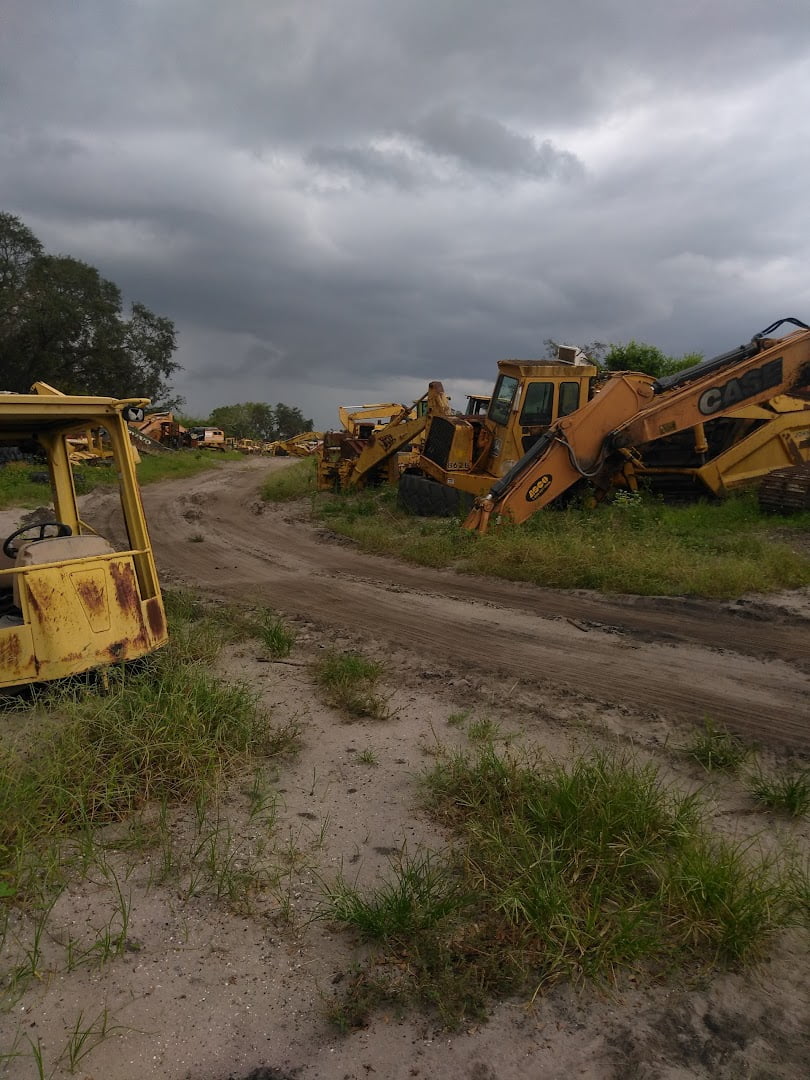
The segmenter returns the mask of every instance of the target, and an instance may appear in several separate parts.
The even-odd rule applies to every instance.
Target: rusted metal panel
[[[102,632],[110,629],[111,618],[108,600],[107,582],[105,573],[100,569],[83,569],[85,570],[70,572],[70,579],[79,599],[81,607],[91,629],[95,633]]]
[[[83,559],[80,568],[70,572],[68,563],[28,567],[20,573],[20,592],[33,644],[29,665],[37,657],[37,671],[27,678],[51,679],[63,677],[88,668],[136,658],[150,652],[167,639],[165,621],[159,596],[142,602],[131,556],[122,556],[115,558]],[[18,681],[25,681],[21,672]]]
[[[37,677],[38,671],[30,627],[24,625],[0,629],[0,686],[13,686]]]

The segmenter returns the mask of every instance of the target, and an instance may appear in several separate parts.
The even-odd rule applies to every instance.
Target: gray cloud
[[[570,179],[583,173],[582,164],[574,154],[556,149],[548,139],[537,145],[532,138],[510,130],[505,124],[486,116],[468,114],[456,106],[448,105],[430,112],[413,128],[427,148],[441,155],[449,155],[464,165],[489,172],[526,174],[541,179]]]
[[[387,385],[416,394],[429,378],[486,383],[501,355],[538,355],[546,337],[572,341],[645,339],[673,352],[726,349],[784,313],[810,317],[806,262],[810,214],[804,189],[808,163],[804,87],[810,84],[810,35],[805,0],[784,0],[764,14],[760,0],[556,0],[540,5],[531,0],[415,0],[381,5],[377,0],[231,0],[75,0],[8,0],[0,43],[0,165],[4,209],[22,217],[49,248],[90,261],[134,298],[175,319],[181,332],[179,388],[196,412],[233,400],[288,400],[328,423],[341,396],[388,398]]]
[[[370,183],[387,183],[401,188],[410,189],[430,182],[430,175],[407,155],[399,151],[385,152],[373,146],[314,146],[305,157],[307,164],[324,173],[356,179]]]

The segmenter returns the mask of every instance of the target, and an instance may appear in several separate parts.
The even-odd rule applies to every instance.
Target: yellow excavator
[[[337,432],[326,432],[317,453],[317,489],[324,491],[356,490],[368,485],[383,483],[397,484],[403,467],[412,459],[415,446],[431,418],[450,415],[450,406],[441,382],[434,381],[429,384],[428,392],[410,406],[398,405],[396,413],[387,417],[385,423],[379,423],[380,413],[359,416],[356,408],[353,413],[341,409],[341,417],[348,428]],[[380,406],[361,406],[365,410],[374,409],[379,410]]]
[[[0,560],[0,688],[56,679],[143,656],[159,648],[167,639],[166,617],[135,471],[135,460],[126,422],[141,422],[149,399],[123,399],[64,395],[39,381],[30,394],[0,393],[0,449],[11,462],[18,454],[33,455],[46,463],[52,506],[4,538]],[[80,433],[101,428],[114,456],[126,542],[120,549],[83,522],[77,500],[69,441]]]
[[[654,475],[664,454],[690,460],[680,468],[695,477],[730,453],[732,461],[747,463],[736,473],[741,481],[763,476],[762,490],[773,489],[772,509],[780,509],[776,480],[770,479],[772,473],[795,478],[794,506],[810,493],[810,327],[794,317],[773,323],[746,344],[660,380],[645,374],[629,372],[611,374],[586,405],[556,420],[484,494],[477,497],[464,523],[466,528],[483,534],[493,519],[503,518],[518,524],[569,493],[583,481],[599,496],[618,486],[631,485],[641,477]],[[798,328],[784,337],[771,337],[786,322]],[[729,440],[729,423],[748,425]],[[789,432],[783,422],[784,416],[790,418]]]

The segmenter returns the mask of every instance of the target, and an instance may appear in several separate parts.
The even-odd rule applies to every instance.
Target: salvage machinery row
[[[619,487],[635,490],[643,483],[668,493],[701,492],[717,495],[758,479],[762,504],[776,510],[810,508],[810,326],[786,318],[757,334],[749,343],[663,379],[631,371],[604,375],[575,348],[562,348],[556,362],[502,360],[492,396],[470,398],[463,414],[453,412],[440,382],[432,382],[426,394],[411,406],[364,406],[345,413],[343,432],[326,434],[317,461],[320,488],[352,488],[383,480],[398,482],[401,498],[415,512],[467,513],[464,526],[481,534],[498,518],[518,523],[584,489],[597,500]],[[29,394],[0,393],[0,464],[29,454],[46,463],[52,507],[4,538],[0,563],[0,689],[70,676],[149,654],[167,641],[165,613],[137,480],[130,428],[143,424],[146,400],[66,396],[42,382]],[[117,477],[125,544],[116,546],[82,520],[74,475],[76,439],[102,431]],[[784,336],[773,336],[786,321],[796,328]],[[315,433],[308,433],[299,449],[311,450]]]
[[[466,513],[465,527],[484,532],[493,516],[520,522],[544,507],[564,505],[576,493],[600,501],[612,490],[647,488],[668,498],[721,495],[759,481],[763,505],[775,510],[810,508],[810,329],[797,319],[788,318],[772,324],[746,344],[662,379],[635,372],[602,373],[578,348],[561,347],[556,361],[502,360],[491,398],[470,398],[465,413],[453,413],[440,382],[432,382],[425,396],[360,437],[352,432],[326,433],[317,464],[320,490],[357,488],[382,481],[397,482],[402,505],[418,515]],[[785,322],[797,328],[785,336],[773,336]]]

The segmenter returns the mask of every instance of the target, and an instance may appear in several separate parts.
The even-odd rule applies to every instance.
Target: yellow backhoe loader
[[[141,420],[147,399],[116,399],[64,395],[41,381],[30,394],[0,393],[0,447],[36,454],[46,460],[53,510],[4,537],[0,559],[0,688],[54,679],[145,656],[167,641],[166,618],[137,481],[127,422]],[[127,543],[121,551],[81,520],[70,457],[69,439],[90,429],[102,428],[113,453]]]
[[[264,444],[260,444],[261,452],[267,453],[273,456],[285,456],[308,457],[317,453],[324,436],[322,432],[314,431],[307,431],[283,440],[277,440]]]
[[[474,498],[489,491],[495,481],[509,471],[524,454],[558,418],[572,413],[587,403],[595,388],[598,369],[575,347],[561,346],[557,361],[503,360],[498,363],[498,377],[491,397],[471,395],[464,416],[435,411],[428,419],[421,453],[404,469],[399,486],[400,501],[411,512],[427,516],[439,514],[452,515],[471,506]]]
[[[764,476],[763,487],[772,489],[774,509],[780,509],[778,485],[769,478],[773,470],[784,477],[786,460],[794,481],[794,505],[800,505],[801,495],[810,488],[807,463],[810,459],[810,327],[797,318],[777,320],[745,345],[659,380],[642,373],[625,372],[611,375],[586,405],[557,420],[485,494],[478,497],[464,524],[466,528],[483,533],[494,518],[503,517],[517,524],[560,499],[585,480],[599,497],[616,486],[636,483],[639,476],[655,476],[656,462],[667,452],[674,458],[692,457],[686,467],[693,476],[715,467],[727,453],[740,467],[737,474],[742,481]],[[799,328],[786,336],[774,339],[771,335],[786,321]],[[747,433],[737,434],[728,442],[730,426],[747,423]],[[793,418],[787,438],[782,417]]]
[[[318,490],[331,491],[357,489],[370,484],[386,483],[397,484],[402,470],[419,452],[420,438],[431,418],[450,415],[449,402],[439,381],[429,383],[428,392],[410,406],[397,406],[398,412],[378,426],[369,426],[375,418],[339,411],[345,424],[348,420],[349,428],[339,432],[326,432],[318,450],[317,479]],[[379,406],[365,406],[361,409],[379,409]],[[365,430],[365,435],[356,434]]]

